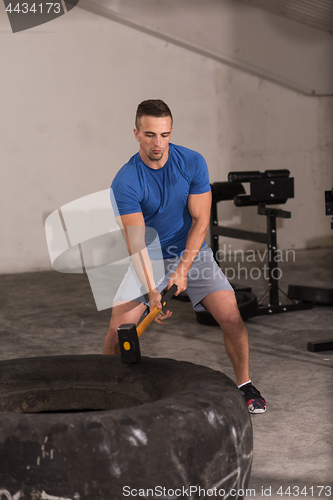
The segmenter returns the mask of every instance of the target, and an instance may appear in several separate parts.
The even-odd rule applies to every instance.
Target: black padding
[[[234,199],[234,203],[237,207],[248,206],[256,206],[259,204],[255,201],[251,200],[251,196],[249,195],[239,195],[241,196],[236,196]]]
[[[266,170],[265,173],[265,177],[270,178],[276,178],[285,177],[289,177],[290,173],[290,171],[286,169],[282,169],[280,170]]]
[[[289,285],[288,290],[288,297],[295,300],[300,300],[315,303],[313,304],[333,305],[333,289],[313,287],[309,286],[305,286]]]
[[[217,202],[222,201],[233,200],[236,195],[245,193],[245,190],[241,183],[220,182],[216,182],[211,185],[213,200],[216,204]]]
[[[243,171],[239,171],[241,172],[229,172],[228,177],[228,181],[232,183],[235,182],[248,182],[253,179],[260,179],[264,176],[263,175],[260,171],[247,171],[249,172]]]
[[[309,351],[314,352],[333,351],[333,341],[326,340],[324,341],[308,342],[307,346]]]

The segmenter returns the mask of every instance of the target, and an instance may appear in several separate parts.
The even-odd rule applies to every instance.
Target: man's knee
[[[237,333],[241,333],[244,328],[244,323],[241,317],[238,306],[227,309],[229,310],[222,310],[218,321],[222,329],[223,329]]]
[[[215,318],[223,330],[227,332],[233,332],[234,334],[242,333],[244,327],[244,323],[240,314],[236,301],[233,303],[229,303],[229,307],[221,307],[218,312],[216,318]]]

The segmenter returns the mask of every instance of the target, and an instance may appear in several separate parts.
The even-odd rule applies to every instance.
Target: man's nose
[[[160,146],[161,144],[161,136],[156,136],[155,139],[154,143],[156,146]]]

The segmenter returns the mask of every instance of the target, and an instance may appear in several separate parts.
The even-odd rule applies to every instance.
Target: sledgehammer
[[[141,355],[139,342],[139,338],[141,335],[161,311],[161,309],[155,306],[152,310],[140,324],[136,329],[135,324],[123,324],[118,327],[118,335],[122,361],[125,363],[135,363],[140,361]],[[177,285],[173,284],[170,288],[163,296],[161,302],[163,307],[170,300],[177,290]]]

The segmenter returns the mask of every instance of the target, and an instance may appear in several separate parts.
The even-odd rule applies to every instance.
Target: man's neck
[[[169,154],[169,146],[160,160],[151,160],[147,155],[142,149],[139,150],[139,154],[143,162],[149,167],[155,170],[156,170],[160,169],[164,167],[168,160]]]

